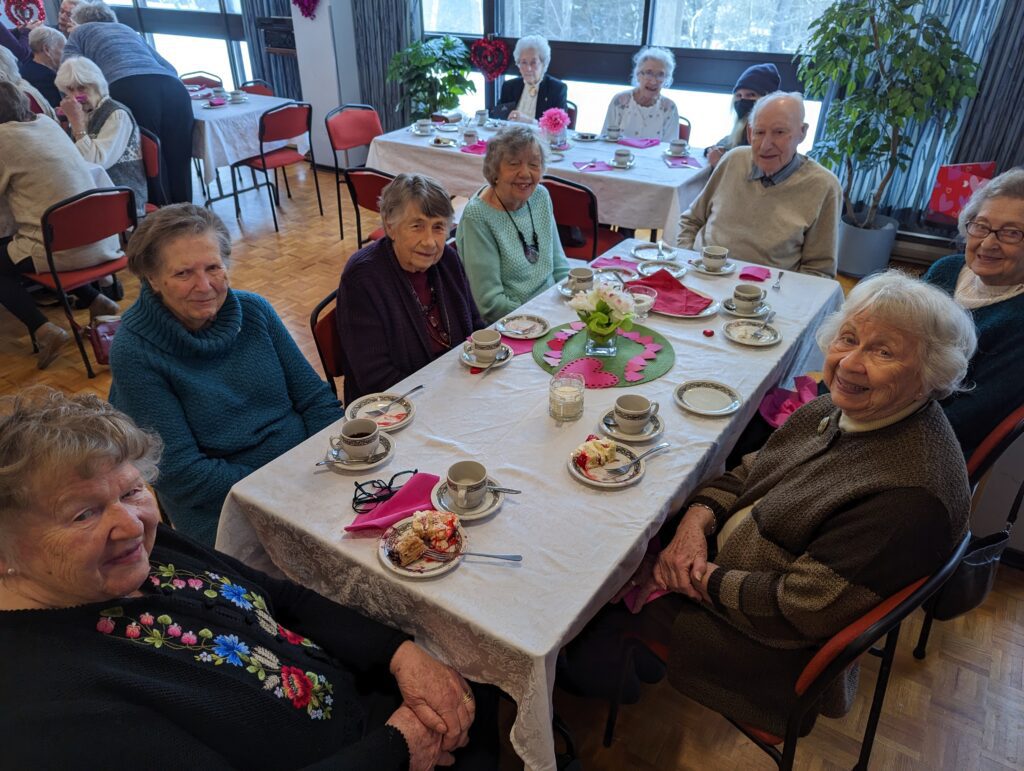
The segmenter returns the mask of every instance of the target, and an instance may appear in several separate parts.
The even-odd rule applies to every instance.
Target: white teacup
[[[653,402],[640,395],[628,394],[617,398],[614,409],[614,418],[621,432],[625,434],[638,434],[642,432],[653,416],[657,414],[659,406],[658,402]]]
[[[501,347],[501,337],[500,333],[492,329],[484,329],[473,332],[471,336],[471,343],[473,355],[477,361],[485,364],[493,361],[496,357]]]
[[[608,139],[613,140],[618,140],[621,136],[622,132],[620,127],[608,127],[606,130],[606,135]]]
[[[488,110],[477,110],[474,115],[475,121],[478,126],[483,126],[486,122],[488,118]]]
[[[420,133],[427,133],[431,130],[432,126],[432,121],[428,118],[422,118],[416,120],[415,125],[415,130]]]
[[[447,481],[449,492],[457,507],[463,509],[473,509],[479,506],[483,501],[487,491],[487,472],[483,465],[474,461],[461,461],[452,465],[447,472]]]
[[[724,268],[728,258],[729,252],[728,248],[716,246],[707,246],[702,249],[702,264],[705,269],[712,272],[719,272]]]
[[[213,95],[216,96],[222,97],[226,96],[227,92],[223,87],[213,87],[212,90]]]
[[[332,448],[343,451],[351,460],[362,460],[368,458],[375,453],[379,444],[379,428],[376,422],[367,418],[357,418],[346,422],[342,427],[340,435],[330,439]]]
[[[471,128],[466,128],[463,133],[463,143],[466,145],[470,145],[475,144],[478,140],[478,135],[476,130]]]
[[[744,313],[755,313],[766,296],[765,290],[757,286],[750,284],[740,284],[735,287],[733,295],[733,301],[735,309],[739,312]]]
[[[592,268],[574,268],[570,269],[567,280],[567,286],[572,292],[589,291],[593,286],[595,273]]]
[[[688,144],[686,140],[680,139],[673,139],[669,141],[670,152],[674,155],[682,155],[686,153],[688,148]]]
[[[631,164],[634,159],[634,155],[629,149],[623,148],[617,148],[614,153],[614,160],[617,165],[624,166]]]

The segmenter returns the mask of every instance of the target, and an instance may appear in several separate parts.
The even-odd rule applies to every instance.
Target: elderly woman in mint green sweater
[[[140,278],[140,298],[125,314],[111,351],[113,382],[109,400],[142,427],[157,432],[166,446],[155,486],[162,506],[178,530],[212,546],[223,501],[234,483],[344,416],[340,405],[298,349],[270,304],[256,294],[230,290],[227,269],[231,241],[224,225],[212,211],[190,204],[177,204],[149,215],[136,231],[128,245],[129,269]]]
[[[516,309],[548,287],[566,277],[569,269],[557,232],[551,201],[546,189],[538,184],[545,169],[543,146],[534,130],[523,126],[508,126],[489,141],[483,167],[484,176],[489,184],[478,192],[466,206],[457,231],[457,248],[463,260],[474,299],[484,320],[490,323]]]

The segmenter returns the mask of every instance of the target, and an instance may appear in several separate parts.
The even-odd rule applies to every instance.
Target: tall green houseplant
[[[944,131],[952,130],[957,122],[956,110],[962,100],[976,95],[976,66],[949,33],[941,19],[932,14],[914,12],[921,0],[838,0],[811,25],[809,38],[797,51],[798,74],[809,96],[821,100],[835,86],[822,137],[812,153],[824,164],[844,171],[844,203],[847,221],[859,227],[872,229],[882,196],[897,169],[907,169],[916,140],[909,130],[911,122],[940,121]],[[880,167],[885,171],[859,216],[850,197],[855,174],[867,174]]]
[[[393,56],[388,66],[387,77],[389,81],[401,84],[405,102],[409,107],[412,118],[425,118],[440,110],[449,110],[458,106],[460,96],[469,92],[475,92],[475,85],[469,78],[471,64],[469,51],[460,39],[448,35],[424,41],[416,41]]]

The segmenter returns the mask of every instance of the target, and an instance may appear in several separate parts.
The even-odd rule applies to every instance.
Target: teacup
[[[492,362],[496,357],[501,347],[501,337],[500,333],[492,329],[483,329],[472,332],[471,339],[471,343],[472,351],[476,361],[486,364]]]
[[[688,149],[688,144],[686,140],[680,139],[671,139],[669,145],[670,153],[674,155],[684,155]]]
[[[621,136],[622,132],[620,127],[608,127],[605,132],[608,139],[613,140],[618,140]]]
[[[485,125],[488,118],[488,110],[477,110],[475,113],[475,121],[477,125],[481,126]]]
[[[243,101],[246,97],[246,92],[239,90],[231,91],[229,95],[232,102],[238,102]]]
[[[376,422],[367,418],[357,418],[346,422],[342,427],[340,435],[330,439],[332,448],[343,451],[351,460],[363,460],[373,455],[376,451],[379,444],[379,428]]]
[[[750,284],[740,284],[735,287],[733,295],[733,301],[735,309],[739,312],[744,313],[755,313],[766,296],[765,290],[757,286]]]
[[[226,89],[222,87],[213,87],[212,90],[212,95],[222,97],[226,95],[227,93]]]
[[[653,402],[640,395],[628,394],[616,398],[614,410],[614,418],[621,432],[625,434],[638,434],[642,432],[653,416],[657,414],[659,406],[658,402]]]
[[[419,133],[429,133],[432,128],[432,121],[428,118],[416,119],[415,126],[415,131]]]
[[[702,264],[705,269],[711,272],[718,272],[724,269],[730,251],[726,247],[712,246],[707,246],[702,249]]]
[[[484,500],[487,490],[487,472],[483,465],[474,461],[462,461],[454,464],[448,469],[447,476],[448,489],[457,507],[463,509],[473,509],[479,506]]]
[[[634,159],[633,153],[629,150],[625,148],[619,148],[615,150],[614,157],[614,161],[617,165],[626,166],[632,163]]]
[[[478,140],[478,132],[474,129],[468,128],[463,131],[463,143],[466,145],[470,145],[475,144]]]
[[[594,270],[590,268],[572,268],[569,272],[567,280],[567,287],[573,292],[588,291],[593,287],[594,279]]]

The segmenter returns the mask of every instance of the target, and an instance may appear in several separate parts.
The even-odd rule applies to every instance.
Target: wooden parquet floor
[[[1003,567],[987,604],[963,619],[934,625],[928,658],[920,663],[910,655],[923,616],[918,612],[905,623],[872,758],[872,769],[991,771],[1024,768],[1024,573]],[[347,239],[339,241],[332,174],[319,173],[326,216],[319,217],[310,172],[290,171],[294,199],[285,199],[278,214],[282,232],[275,235],[265,192],[243,194],[243,218],[236,222],[231,201],[214,203],[214,210],[224,218],[235,242],[231,278],[233,287],[255,291],[270,299],[314,369],[321,371],[307,323],[314,305],[336,287],[344,262],[355,249],[355,226],[347,196],[343,198]],[[596,771],[664,771],[773,768],[773,763],[722,718],[681,695],[666,683],[645,687],[640,703],[622,708],[612,748],[604,749],[600,743],[607,706],[556,691],[555,709],[572,730],[584,768]],[[11,394],[33,383],[45,383],[69,392],[92,392],[106,398],[111,383],[108,369],[98,366],[96,379],[87,379],[76,349],[70,344],[46,372],[37,371],[26,332],[6,311],[0,310],[0,394]],[[812,734],[799,742],[797,767],[823,771],[851,768],[855,763],[878,662],[869,656],[863,663],[861,692],[852,712],[843,720],[820,719]],[[121,307],[126,309],[138,294],[137,280],[124,274],[127,296]],[[502,758],[501,769],[521,767],[508,748]],[[44,311],[57,324],[67,325],[58,308]],[[510,709],[503,711],[503,724],[511,721]]]

